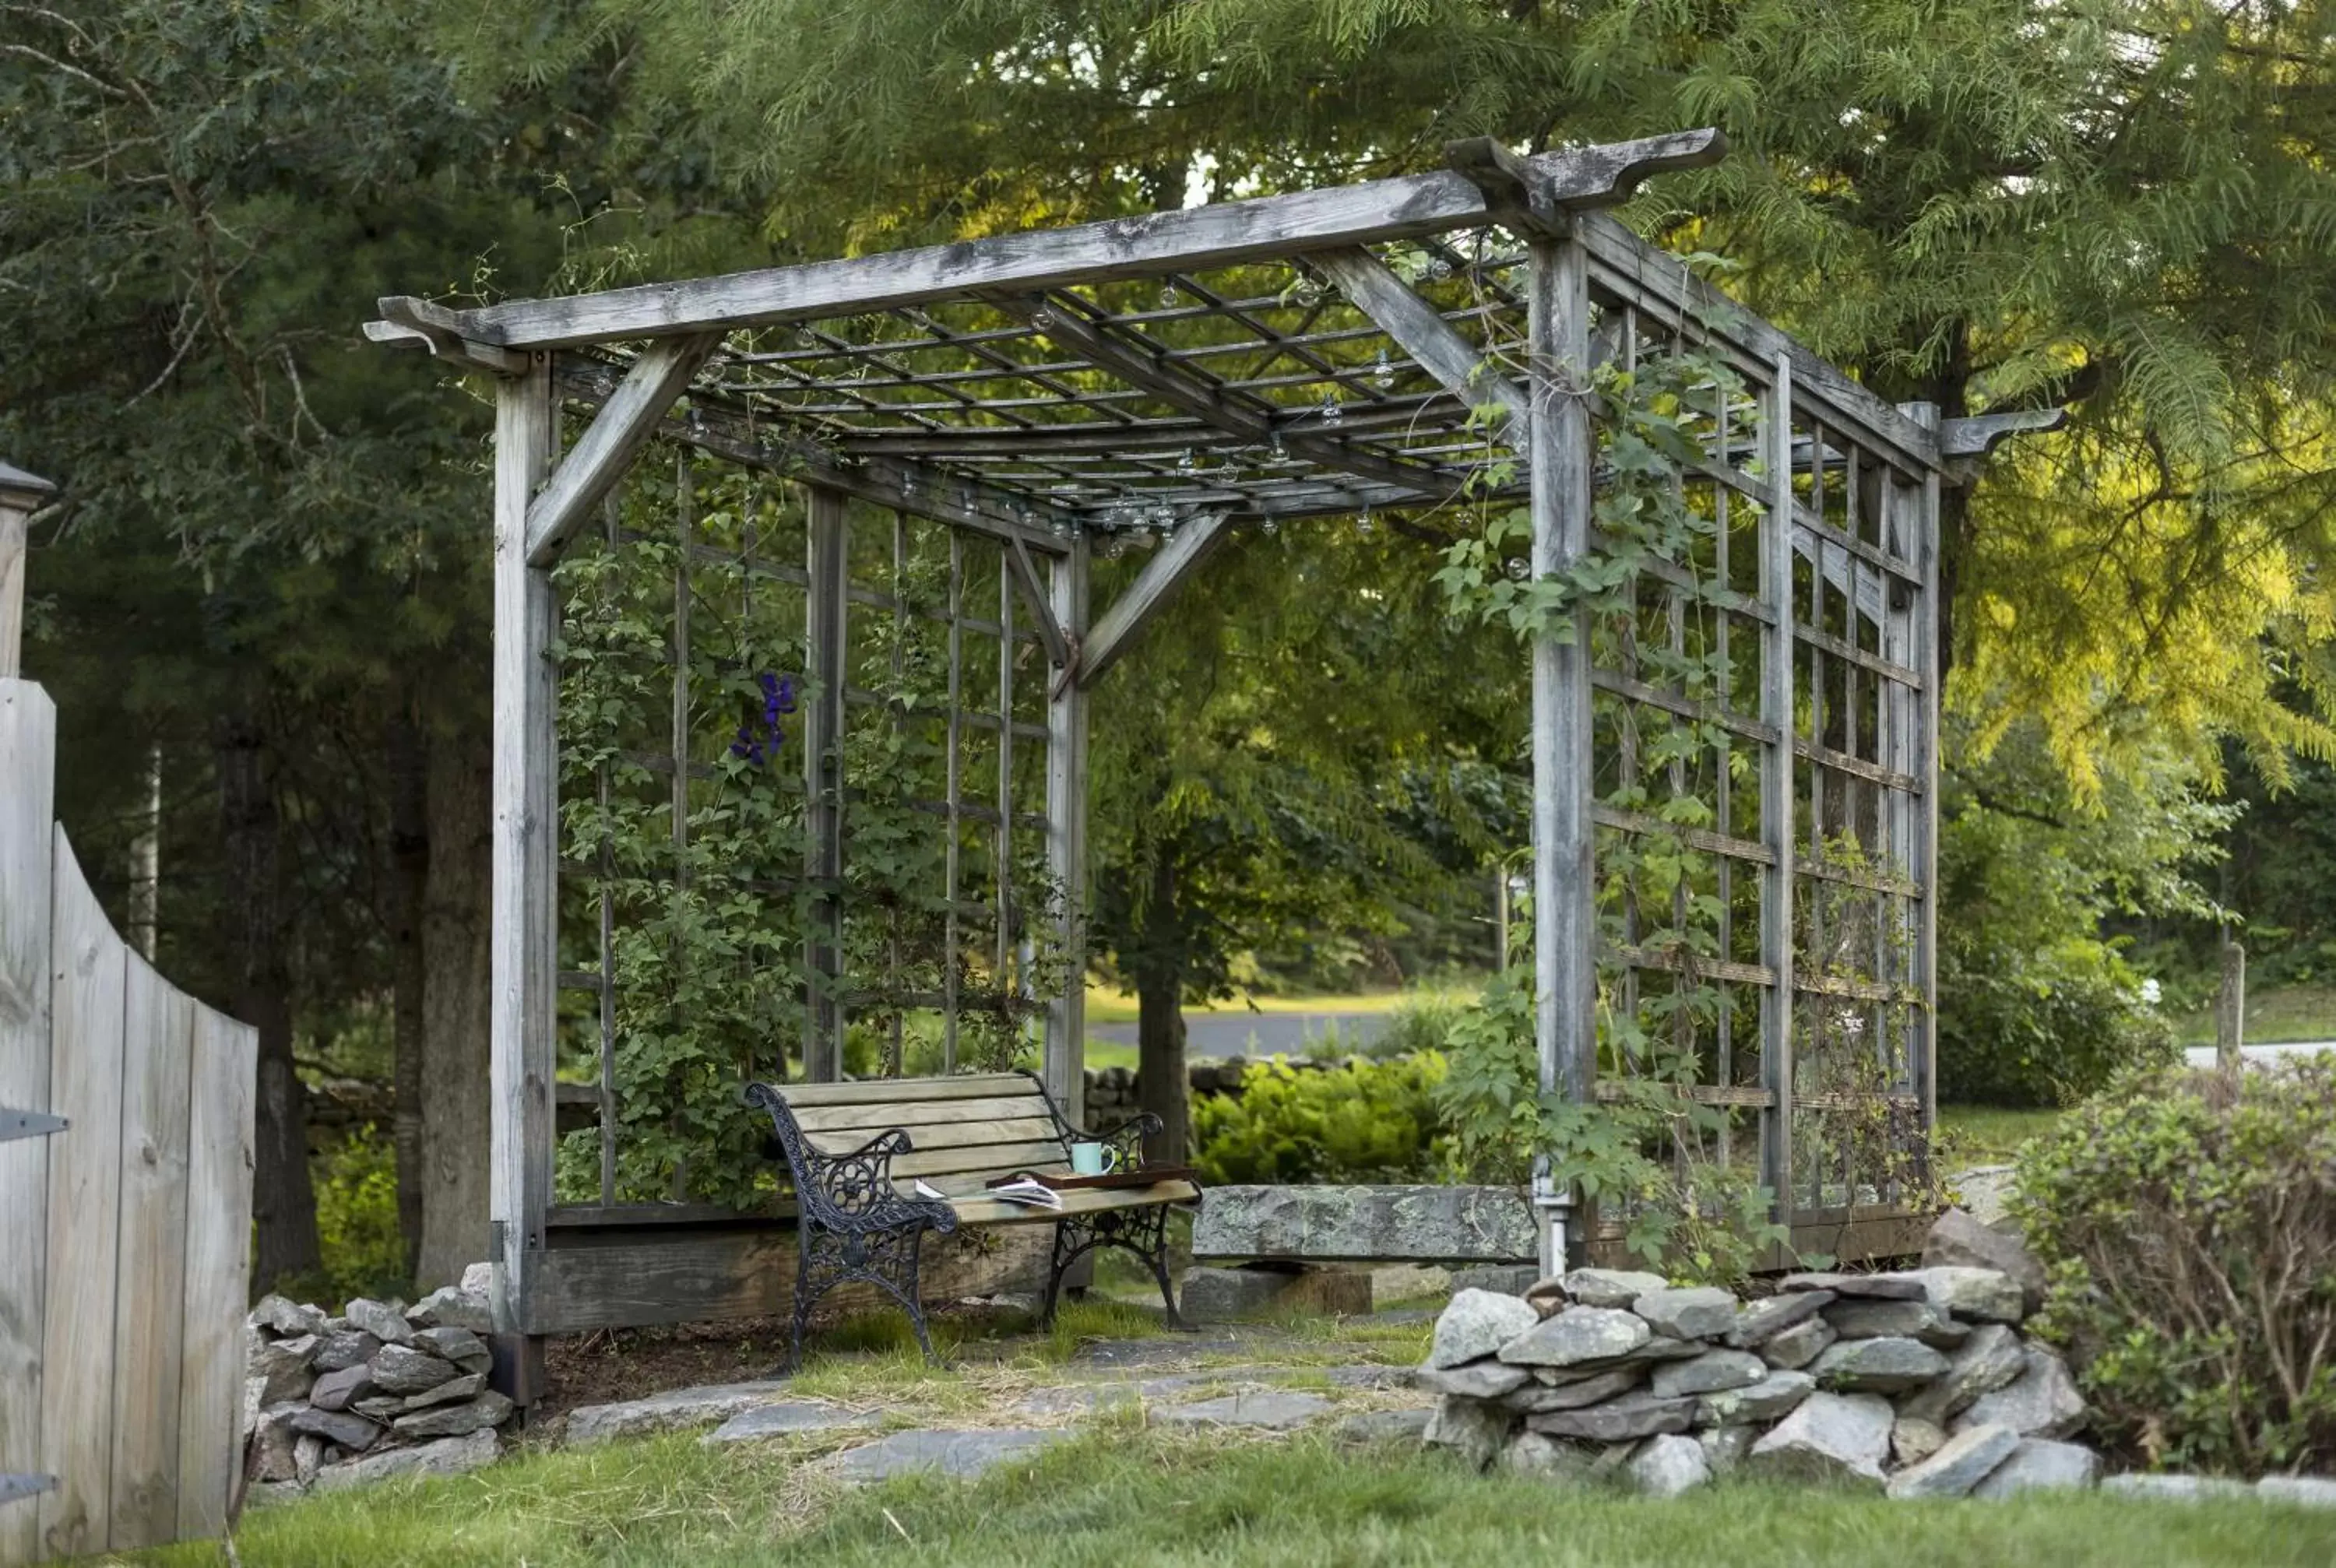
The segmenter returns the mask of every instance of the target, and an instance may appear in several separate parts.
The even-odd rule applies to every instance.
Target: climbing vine
[[[984,805],[955,821],[960,887],[949,899],[949,549],[937,529],[896,556],[883,525],[854,527],[852,569],[900,608],[853,609],[844,678],[851,700],[840,750],[847,850],[840,886],[825,891],[806,881],[804,716],[818,690],[806,675],[804,589],[776,562],[803,560],[803,512],[793,490],[743,469],[706,466],[681,494],[649,482],[629,486],[610,529],[569,552],[554,574],[562,609],[558,658],[563,973],[596,974],[604,943],[613,984],[609,1047],[616,1138],[609,1191],[616,1202],[700,1201],[750,1207],[772,1188],[764,1120],[738,1100],[745,1082],[799,1073],[813,996],[832,987],[849,1020],[843,1066],[854,1076],[940,1071],[946,997],[959,998],[954,1057],[961,1067],[997,1069],[1031,1058],[1031,1022],[1066,974],[1041,832],[1017,824],[998,858],[1000,798],[1017,819],[1044,805],[1036,767],[1014,765],[1001,798],[997,726],[959,734],[958,798]],[[560,1078],[597,1084],[603,1042],[598,990],[584,984],[561,990]],[[586,1125],[560,1138],[556,1181],[561,1202],[592,1202],[603,1192],[600,1131]],[[832,977],[806,960],[824,891],[841,902],[841,940]],[[676,505],[692,514],[686,556]]]
[[[1439,1092],[1461,1161],[1480,1179],[1522,1181],[1538,1155],[1620,1230],[1629,1250],[1679,1273],[1733,1281],[1786,1237],[1757,1165],[1758,1136],[1727,1093],[1758,1061],[1759,989],[1726,979],[1758,956],[1759,879],[1710,848],[1714,834],[1759,815],[1757,748],[1735,736],[1722,712],[1757,713],[1759,661],[1735,584],[1757,580],[1759,508],[1703,475],[1757,444],[1757,403],[1726,363],[1676,344],[1659,353],[1607,358],[1574,394],[1591,402],[1597,467],[1591,547],[1553,572],[1529,570],[1530,513],[1522,507],[1483,503],[1475,531],[1451,546],[1437,577],[1453,614],[1586,648],[1604,681],[1594,706],[1598,967],[1596,1033],[1598,1097],[1586,1105],[1537,1093],[1530,935],[1447,1041],[1452,1067]],[[1796,1007],[1796,1079],[1829,1107],[1828,1149],[1848,1152],[1852,1200],[1868,1203],[1928,1177],[1903,1106],[1882,1094],[1888,1075],[1854,1011]],[[1825,881],[1819,897],[1839,909],[1803,908],[1796,940],[1847,990],[1868,994],[1895,965],[1903,931],[1876,930],[1873,896]],[[1852,836],[1822,852],[1854,872],[1874,872]],[[1495,465],[1487,491],[1511,477]],[[1735,464],[1757,482],[1760,463]]]

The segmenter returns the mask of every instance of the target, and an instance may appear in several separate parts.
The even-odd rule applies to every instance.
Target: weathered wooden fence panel
[[[0,678],[0,1109],[57,1116],[67,1125],[54,1135],[0,1142],[0,1472],[51,1478],[34,1497],[0,1504],[0,1568],[221,1533],[229,1516],[244,1370],[242,1320],[248,1283],[256,1034],[172,988],[112,928],[54,817],[54,713],[38,686]]]

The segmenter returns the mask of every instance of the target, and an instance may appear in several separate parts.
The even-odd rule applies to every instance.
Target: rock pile
[[[271,1294],[248,1314],[245,1414],[248,1495],[255,1502],[410,1474],[449,1474],[475,1467],[497,1456],[499,1427],[514,1413],[511,1400],[487,1387],[492,1363],[486,1270],[482,1264],[466,1271],[462,1283],[435,1291],[413,1307],[360,1298],[348,1301],[339,1317]]]
[[[1922,1269],[1877,1274],[1801,1273],[1783,1278],[1774,1295],[1747,1303],[1723,1289],[1674,1288],[1656,1274],[1587,1268],[1534,1285],[1522,1297],[1462,1290],[1439,1320],[1419,1384],[1444,1396],[1424,1437],[1475,1463],[1556,1476],[1616,1475],[1655,1495],[1677,1495],[1731,1468],[1782,1478],[1841,1482],[1905,1498],[1999,1496],[2033,1488],[2088,1486],[2098,1477],[2098,1456],[2069,1439],[2084,1427],[2088,1410],[2059,1354],[2023,1337],[2019,1327],[2041,1300],[2043,1274],[2020,1244],[1952,1211],[1933,1229]]]

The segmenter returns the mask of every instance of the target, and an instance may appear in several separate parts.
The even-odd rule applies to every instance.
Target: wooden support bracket
[[[554,563],[565,544],[628,469],[635,456],[723,339],[718,332],[657,341],[643,349],[585,433],[530,503],[526,521],[527,557],[530,566],[547,567]]]
[[[1094,624],[1071,676],[1080,688],[1089,687],[1128,649],[1176,590],[1231,532],[1230,519],[1213,513],[1192,520],[1175,531]]]
[[[1505,420],[1522,422],[1530,412],[1525,392],[1496,369],[1430,305],[1368,250],[1358,248],[1312,256],[1309,261],[1444,385],[1472,406],[1491,404]]]
[[[1076,662],[1076,652],[1068,632],[1056,618],[1049,595],[1022,540],[1017,536],[1006,541],[1005,560],[1033,619],[1033,625],[1047,652],[1050,663],[1058,669],[1068,671]]]

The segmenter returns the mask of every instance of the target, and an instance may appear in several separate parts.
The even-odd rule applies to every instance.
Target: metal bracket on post
[[[24,1138],[52,1135],[67,1129],[69,1123],[63,1118],[43,1113],[18,1110],[0,1105],[0,1143]]]
[[[0,1474],[0,1505],[28,1498],[56,1488],[59,1483],[57,1476],[43,1474]]]

